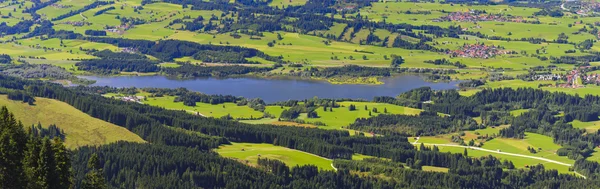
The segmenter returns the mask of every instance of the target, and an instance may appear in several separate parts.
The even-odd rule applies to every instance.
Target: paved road
[[[503,152],[495,150],[486,149],[478,147],[466,146],[457,145],[453,144],[438,144],[426,143],[422,143],[422,144],[427,145],[445,146],[454,147],[466,148],[474,150],[479,150],[488,152],[501,154],[513,156],[535,159],[543,161],[557,164],[567,166],[573,166],[570,164],[561,162],[541,157],[532,156],[520,154],[505,152]],[[420,145],[421,143],[415,143],[418,141],[416,141],[412,143]]]

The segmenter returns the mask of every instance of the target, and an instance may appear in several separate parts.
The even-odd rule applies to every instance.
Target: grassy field
[[[423,166],[422,169],[424,171],[436,172],[440,172],[447,173],[449,169],[447,168],[441,167],[427,166]]]
[[[36,102],[34,106],[29,106],[28,104],[10,100],[4,95],[0,95],[0,105],[6,107],[15,114],[16,119],[22,121],[25,126],[40,123],[45,127],[51,124],[55,124],[66,133],[65,145],[69,148],[74,149],[81,146],[106,144],[118,141],[145,142],[139,136],[122,127],[94,118],[86,114],[63,102],[51,99],[41,98],[36,98]]]
[[[480,157],[492,155],[502,160],[507,159],[505,160],[512,161],[516,168],[520,169],[526,166],[532,165],[543,164],[546,169],[555,169],[562,173],[569,173],[568,166],[561,165],[553,163],[545,162],[538,160],[529,158],[513,156],[482,151],[480,150],[474,150],[471,149],[467,150],[468,156],[473,157]],[[457,147],[439,146],[440,151],[445,152],[459,153],[463,153],[465,148]]]
[[[516,110],[510,111],[510,113],[511,115],[516,117],[517,116],[523,115],[522,114],[527,112],[531,110],[529,109],[518,109],[520,110]]]
[[[323,111],[323,108],[317,108],[316,112],[320,118],[306,118],[305,120],[312,123],[317,122],[321,122],[326,124],[328,126],[319,126],[319,128],[328,129],[339,129],[352,123],[358,118],[364,118],[369,117],[369,110],[372,111],[374,107],[380,112],[378,113],[371,112],[371,116],[375,116],[387,109],[389,114],[395,114],[414,115],[419,114],[422,110],[394,105],[381,103],[363,102],[339,102],[341,107],[337,108],[333,108],[333,112],[329,111]],[[351,111],[347,108],[352,104],[356,106],[356,111]],[[368,110],[363,109],[366,105]]]
[[[531,82],[520,80],[505,80],[501,81],[487,82],[484,86],[479,88],[515,88],[513,89],[522,88],[529,88],[540,89],[552,92],[563,92],[567,94],[573,95],[577,94],[581,96],[590,95],[598,95],[600,90],[600,86],[590,85],[586,85],[580,88],[573,88],[551,87],[538,87],[541,85],[545,85],[549,84],[553,85],[557,82],[553,81],[531,81]],[[465,94],[471,93],[473,92],[462,92]]]
[[[582,122],[578,120],[575,120],[572,122],[571,123],[574,128],[584,129],[589,133],[593,133],[599,130],[600,128],[600,121],[584,122]]]
[[[492,150],[500,150],[501,152],[505,152],[541,157],[569,164],[573,164],[574,160],[569,159],[565,156],[558,156],[555,153],[561,146],[554,143],[552,138],[547,136],[534,133],[526,133],[525,139],[520,139],[502,138],[498,137],[484,143],[482,148]],[[568,172],[568,166],[561,165],[553,163],[548,163],[533,159],[500,154],[476,150],[469,150],[469,156],[477,157],[491,155],[502,159],[506,159],[513,162],[517,168],[522,168],[526,165],[534,165],[541,162],[548,168],[553,168],[557,169],[561,172]],[[498,127],[490,127],[473,131],[465,131],[465,135],[461,137],[467,142],[472,139],[477,140],[477,136],[480,136],[498,134],[499,130],[508,126],[502,126]],[[432,136],[420,137],[417,143],[440,144],[453,144],[450,139],[450,135],[441,135],[437,136]],[[457,147],[439,146],[441,151],[458,153],[462,153],[464,148]],[[532,147],[538,152],[532,153],[528,151],[527,147]],[[409,137],[409,142],[413,142],[417,139],[413,137]]]
[[[547,16],[541,16],[534,18],[527,18],[541,9],[534,8],[516,7],[505,5],[486,6],[484,5],[460,5],[430,3],[396,2],[388,1],[375,3],[370,7],[363,7],[360,12],[361,16],[368,16],[369,20],[380,21],[384,19],[388,22],[393,23],[405,23],[415,25],[434,25],[442,27],[456,26],[460,26],[474,32],[479,32],[491,36],[500,36],[513,38],[515,39],[532,37],[541,38],[548,40],[556,39],[557,35],[563,32],[570,35],[569,41],[582,41],[586,39],[592,39],[594,36],[587,33],[572,34],[584,26],[580,23],[569,28],[568,24],[574,23],[579,20],[586,22],[593,22],[592,19],[576,19],[569,17],[555,18]],[[470,10],[485,10],[487,13],[520,16],[527,20],[539,20],[541,24],[533,24],[509,22],[498,22],[490,21],[473,23],[471,22],[435,22],[434,20],[446,15],[450,12],[466,12]],[[429,11],[431,14],[406,14],[406,11]],[[512,35],[507,35],[510,31]]]
[[[562,146],[554,143],[552,138],[547,136],[534,133],[526,133],[525,139],[519,140],[521,139],[496,138],[490,141],[484,143],[483,148],[493,150],[499,149],[505,152],[515,153],[528,155],[533,156],[541,157],[566,163],[573,164],[574,160],[569,159],[565,156],[559,156],[554,153]],[[535,149],[538,153],[532,153],[527,150],[527,147],[531,147]]]
[[[305,3],[309,0],[274,0],[268,5],[271,6],[277,7],[281,8],[291,6],[297,6],[307,4]]]
[[[184,105],[183,102],[174,102],[175,97],[171,96],[165,96],[163,97],[147,97],[147,100],[143,101],[143,103],[148,105],[157,106],[169,109],[180,110],[185,110],[193,113],[198,112],[204,116],[211,117],[222,117],[228,115],[228,114],[234,118],[260,118],[264,115],[262,112],[256,111],[247,106],[239,106],[233,103],[229,103],[219,104],[215,105],[206,103],[196,103],[196,106],[193,107]],[[137,96],[145,96],[141,94]]]
[[[315,165],[323,170],[333,170],[332,164],[332,160],[304,152],[270,144],[241,143],[232,143],[232,145],[224,145],[215,150],[218,153],[222,156],[237,159],[252,166],[256,166],[257,161],[259,157],[261,158],[276,159],[282,161],[291,167],[298,165]]]

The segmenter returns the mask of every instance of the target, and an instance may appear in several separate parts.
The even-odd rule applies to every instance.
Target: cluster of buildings
[[[106,32],[114,33],[123,34],[124,31],[126,31],[132,27],[132,25],[128,23],[127,24],[117,25],[119,26],[110,27],[105,29]]]
[[[497,14],[481,14],[478,12],[472,11],[468,11],[470,12],[453,12],[436,20],[434,20],[434,22],[447,21],[468,22],[490,21],[507,22],[525,22],[525,20],[521,17],[508,17],[503,15]]]
[[[569,2],[569,4],[575,3],[574,4],[572,7],[571,5],[571,10],[573,10],[572,8],[575,8],[576,14],[580,15],[585,16],[592,14],[594,14],[600,11],[600,2],[592,1],[580,1],[576,2]],[[562,3],[561,8],[565,9],[563,4]]]
[[[134,102],[142,104],[142,100],[145,98],[142,96],[127,96],[119,98],[123,101],[128,102]]]
[[[77,26],[79,27],[87,25],[91,25],[91,23],[83,21],[67,21],[62,23],[63,24],[71,25],[73,26]]]
[[[600,85],[600,74],[596,73],[592,73],[594,74],[584,75],[582,77],[582,82],[585,84],[593,84]]]
[[[561,80],[565,77],[563,75],[557,74],[544,74],[540,75],[535,75],[531,78],[534,80],[545,81],[556,81]]]
[[[135,54],[133,53],[137,53],[139,51],[135,48],[129,47],[125,47],[120,49],[122,51],[120,52]]]
[[[451,57],[455,57],[476,58],[481,58],[486,59],[494,57],[497,55],[508,54],[511,52],[506,50],[501,49],[494,45],[490,46],[483,44],[466,44],[458,50],[452,50],[447,52]]]
[[[347,11],[353,10],[357,7],[354,5],[348,5],[344,6],[341,6],[336,9],[338,12]]]
[[[50,6],[56,8],[61,9],[73,7],[73,5],[64,5],[53,3],[55,4],[50,4]]]

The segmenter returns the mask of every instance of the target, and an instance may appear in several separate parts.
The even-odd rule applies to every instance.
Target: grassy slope
[[[315,165],[321,169],[328,170],[334,170],[331,166],[332,160],[327,159],[322,157],[304,152],[270,144],[241,143],[234,143],[231,145],[225,145],[220,147],[215,151],[221,155],[227,157],[235,158],[251,165],[255,166],[259,157],[264,158],[275,159],[285,162],[288,166],[305,165],[310,164]]]
[[[80,146],[89,145],[99,145],[124,140],[122,141],[144,142],[139,136],[131,132],[126,129],[92,117],[63,102],[51,99],[41,98],[36,98],[36,105],[32,106],[19,102],[10,100],[4,95],[0,95],[0,105],[5,106],[14,113],[16,118],[22,121],[25,126],[40,123],[46,127],[51,124],[55,124],[66,133],[66,137],[65,144],[68,148],[73,149]]]

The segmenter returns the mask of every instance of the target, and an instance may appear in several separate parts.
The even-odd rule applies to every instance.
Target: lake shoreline
[[[302,100],[316,97],[321,98],[338,99],[343,98],[348,99],[362,99],[369,100],[377,96],[396,96],[401,93],[417,88],[424,87],[430,87],[436,90],[458,89],[458,84],[462,81],[438,82],[428,82],[421,77],[416,75],[404,75],[385,78],[381,78],[383,84],[379,85],[349,84],[333,84],[327,81],[313,80],[307,80],[292,78],[282,79],[247,77],[238,77],[216,78],[212,77],[181,80],[181,79],[159,75],[153,76],[79,76],[86,79],[96,80],[97,82],[89,86],[129,87],[144,88],[187,88],[192,91],[202,92],[208,94],[242,96],[248,98],[260,98],[264,100],[268,103],[290,100]]]

